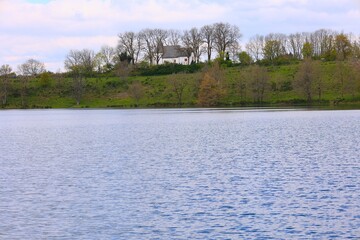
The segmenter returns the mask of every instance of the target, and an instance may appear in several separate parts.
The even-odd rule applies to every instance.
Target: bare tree
[[[166,44],[166,40],[168,36],[168,32],[166,30],[158,29],[145,29],[140,32],[141,37],[145,43],[144,48],[146,57],[147,57],[151,66],[155,61],[158,65],[164,52],[164,47]]]
[[[181,32],[179,30],[171,29],[172,30],[168,30],[168,45],[172,46],[176,46],[180,45],[181,40],[182,36]]]
[[[308,34],[304,33],[297,33],[293,34],[290,34],[288,37],[288,42],[287,40],[288,48],[289,52],[292,54],[295,59],[302,59],[302,53],[303,45],[305,44],[307,37]]]
[[[20,72],[24,75],[31,76],[36,76],[44,72],[45,72],[45,67],[44,63],[41,62],[37,60],[33,59],[30,59],[25,62],[25,63],[21,65],[22,71]]]
[[[91,75],[94,69],[95,65],[95,58],[93,50],[83,49],[85,50],[71,50],[66,57],[64,64],[66,69],[71,73],[73,81],[73,87],[75,100],[77,105],[79,105],[84,91],[84,87],[87,76]]]
[[[138,81],[134,81],[129,85],[128,92],[131,97],[135,100],[136,104],[137,107],[139,104],[140,99],[143,97],[144,93],[144,88],[142,84]]]
[[[294,84],[298,92],[304,96],[308,104],[311,104],[312,100],[313,100],[314,90],[318,90],[319,98],[321,98],[321,89],[317,89],[315,88],[323,86],[318,83],[317,85],[316,83],[318,76],[319,78],[319,73],[317,68],[314,66],[317,66],[311,58],[307,58],[303,60],[303,61],[300,65],[299,70],[296,75],[295,78]]]
[[[103,45],[100,50],[98,54],[103,70],[107,71],[112,69],[114,64],[116,53],[115,49],[112,47],[108,45]]]
[[[154,29],[155,42],[154,46],[155,45],[154,57],[155,57],[156,64],[160,64],[159,63],[164,53],[164,46],[166,45],[166,41],[168,37],[168,32],[167,30],[159,29]]]
[[[248,79],[245,73],[241,71],[239,73],[234,76],[236,76],[235,81],[235,89],[238,94],[239,94],[240,98],[240,102],[243,103],[245,102],[247,97]]]
[[[138,60],[143,43],[142,39],[141,34],[140,34],[133,32],[124,32],[126,33],[119,34],[119,42],[118,44],[120,49],[122,49],[122,52],[126,52],[131,58],[132,65],[138,62]]]
[[[182,106],[183,102],[182,101],[185,88],[189,85],[188,76],[187,76],[180,74],[174,74],[170,76],[168,80],[168,83],[170,87],[170,91],[171,91],[175,94],[177,101],[178,106]]]
[[[336,56],[331,56],[333,55],[334,45],[334,36],[337,34],[331,30],[321,29],[310,34],[310,41],[313,47],[314,55],[315,57],[320,58],[325,58],[330,60],[334,60]]]
[[[263,56],[263,50],[265,43],[264,36],[258,35],[256,35],[252,37],[246,45],[247,52],[256,60],[254,61],[259,61]]]
[[[225,23],[219,22],[221,23],[215,23],[214,26],[214,46],[219,55],[222,56],[228,51],[230,46],[238,42],[241,37],[241,34],[239,28],[235,25],[230,25],[229,23]]]
[[[144,47],[143,49],[145,53],[145,57],[149,60],[150,65],[153,65],[154,59],[154,47],[155,49],[154,42],[154,33],[152,29],[144,29],[139,33],[141,37],[141,39],[145,42]]]
[[[355,39],[352,44],[352,50],[351,54],[354,59],[360,59],[360,36],[357,41],[356,39]]]
[[[265,38],[265,42],[263,50],[264,59],[269,60],[272,64],[278,58],[285,55],[286,53],[286,35],[282,34],[278,34],[270,33],[272,34],[268,34]]]
[[[24,64],[18,65],[18,70],[17,72],[19,76],[20,81],[20,85],[21,105],[23,108],[27,106],[26,97],[27,93],[28,83],[30,76],[28,72],[28,69],[25,63]]]
[[[356,87],[352,84],[349,87],[349,83],[352,83],[352,78],[353,78],[352,73],[353,72],[351,68],[351,67],[347,61],[336,61],[336,65],[334,75],[334,85],[337,93],[338,92],[339,93],[341,98],[344,98],[344,94],[345,94],[347,89]]]
[[[196,28],[192,28],[192,29],[184,31],[184,33],[182,39],[183,44],[185,48],[185,49],[189,49],[189,50],[193,55],[197,63],[200,61],[202,40],[202,35],[200,31]]]
[[[86,75],[92,75],[90,74],[94,71],[95,65],[95,61],[94,63],[95,56],[94,51],[88,49],[85,49],[81,50],[70,50],[69,54],[66,57],[64,64],[65,64],[65,68],[72,71],[76,70],[79,74]]]
[[[202,42],[206,44],[207,60],[209,62],[211,61],[212,51],[214,43],[214,25],[206,25],[202,27],[200,31],[202,35],[203,40],[204,41]]]
[[[263,103],[265,95],[265,92],[268,87],[269,76],[266,68],[256,65],[252,66],[250,66],[248,70],[247,77],[252,91],[254,102],[261,103]]]
[[[133,68],[134,67],[125,60],[118,63],[115,68],[115,73],[117,77],[118,75],[121,84],[123,85],[127,85],[127,81],[130,74]]]
[[[28,83],[31,77],[34,77],[46,71],[44,63],[34,59],[29,59],[24,63],[18,66],[18,73],[20,76],[21,89],[20,90],[22,107],[26,107],[27,103],[26,101],[26,97],[28,89]]]
[[[11,74],[12,70],[12,69],[9,65],[5,64],[7,65],[2,65],[0,68],[0,81],[1,79],[0,86],[0,94],[1,102],[2,106],[5,106],[7,104],[7,100],[9,87],[9,75]]]

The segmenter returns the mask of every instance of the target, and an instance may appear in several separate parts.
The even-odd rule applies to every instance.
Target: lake
[[[0,111],[0,239],[360,239],[360,111],[326,111],[251,109],[173,109],[169,110],[18,110]]]

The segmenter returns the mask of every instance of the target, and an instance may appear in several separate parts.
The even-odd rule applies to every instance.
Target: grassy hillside
[[[19,77],[10,79],[7,104],[3,108],[101,108],[114,107],[121,108],[144,107],[199,107],[199,90],[203,79],[208,67],[204,67],[196,72],[161,75],[142,76],[116,77],[99,76],[84,79],[80,104],[77,105],[74,96],[74,86],[72,77],[62,77],[53,75],[46,79],[39,77],[29,80],[22,99],[22,84]],[[312,91],[313,98],[310,104],[301,92],[301,87],[297,86],[296,79],[301,67],[299,63],[287,65],[266,67],[267,75],[263,99],[260,103],[254,97],[254,84],[250,79],[250,67],[237,66],[233,67],[222,67],[219,71],[221,82],[221,92],[215,106],[222,107],[251,106],[283,106],[306,105],[322,106],[347,105],[357,109],[360,105],[360,95],[359,74],[342,76],[337,62],[321,62],[319,69],[321,80],[321,84],[316,85]],[[179,105],[179,98],[175,89],[180,80],[183,85],[181,100],[181,105]],[[321,95],[319,100],[318,87],[321,86]]]

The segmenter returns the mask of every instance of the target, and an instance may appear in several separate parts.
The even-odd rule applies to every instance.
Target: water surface
[[[360,111],[202,110],[26,110],[0,111],[0,239],[341,239],[360,239]]]

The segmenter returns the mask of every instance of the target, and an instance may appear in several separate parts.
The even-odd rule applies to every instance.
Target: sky
[[[155,28],[185,30],[217,22],[226,22],[238,26],[243,36],[240,44],[244,46],[249,38],[257,34],[264,35],[271,33],[282,33],[287,34],[299,32],[311,32],[322,28],[360,35],[360,0],[0,0],[0,66],[7,63],[16,71],[18,65],[31,58],[44,62],[47,69],[54,72],[64,69],[63,65],[65,57],[71,49],[80,50],[86,48],[98,51],[104,45],[117,46],[118,34],[127,31],[139,31],[145,28]]]

